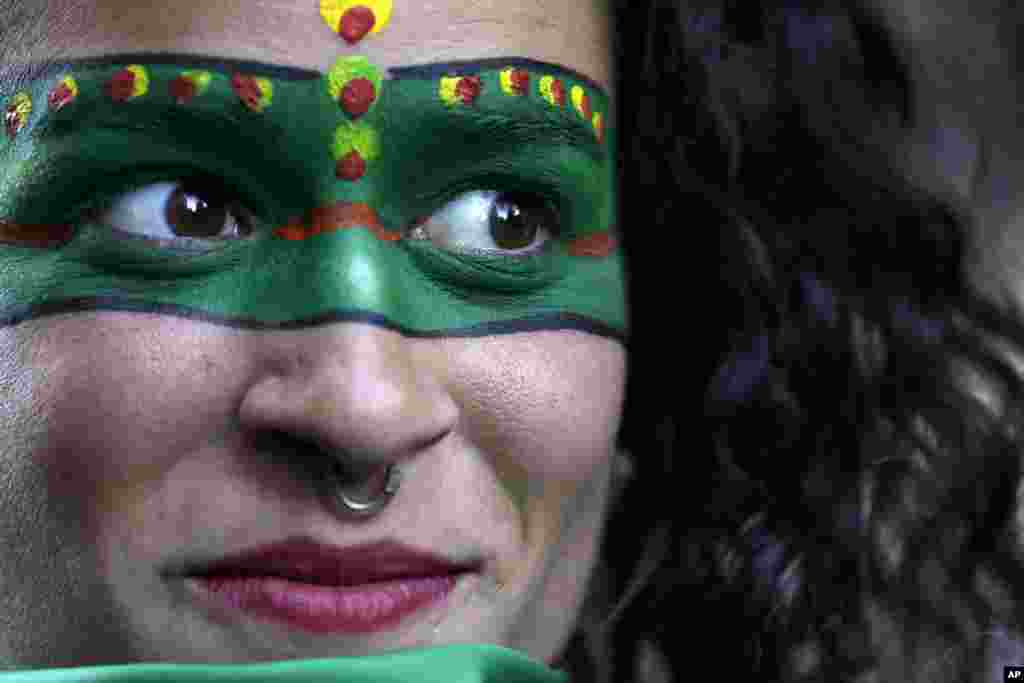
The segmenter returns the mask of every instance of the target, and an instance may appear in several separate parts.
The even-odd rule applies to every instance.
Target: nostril
[[[388,470],[388,464],[383,464],[367,466],[348,467],[337,461],[331,471],[332,477],[328,477],[325,481],[327,485],[343,487],[347,494],[358,500],[367,500],[377,497],[387,484]]]
[[[294,469],[298,464],[300,471],[322,473],[324,465],[336,462],[336,458],[327,453],[316,443],[309,439],[297,436],[286,431],[273,429],[251,433],[246,439],[256,455],[268,461],[287,465]]]
[[[371,487],[378,479],[383,486],[384,479],[387,468],[387,463],[372,463],[361,460],[347,453],[337,453],[329,455],[328,474],[336,484],[352,487]]]

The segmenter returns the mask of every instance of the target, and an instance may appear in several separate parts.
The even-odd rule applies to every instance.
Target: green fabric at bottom
[[[567,675],[529,658],[520,652],[499,646],[471,644],[424,648],[374,656],[295,660],[262,663],[206,665],[202,664],[149,663],[0,672],[0,683],[167,683],[171,681],[186,683],[517,683],[568,683]]]

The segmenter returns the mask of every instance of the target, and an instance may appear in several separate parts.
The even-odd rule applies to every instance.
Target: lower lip
[[[407,616],[443,601],[454,588],[458,574],[409,578],[371,584],[344,587],[309,584],[276,577],[240,577],[218,576],[188,577],[187,581],[198,591],[202,599],[220,607],[247,612],[259,618],[277,622],[315,634],[364,634],[384,630],[396,625]]]

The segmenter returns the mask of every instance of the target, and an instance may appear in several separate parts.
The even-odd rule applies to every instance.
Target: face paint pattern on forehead
[[[0,148],[0,241],[7,282],[0,282],[0,321],[10,324],[41,315],[79,310],[147,310],[251,328],[291,328],[349,319],[369,320],[412,336],[470,336],[541,329],[577,329],[625,341],[627,330],[621,258],[614,235],[613,131],[593,126],[593,115],[607,111],[607,98],[590,83],[556,66],[512,58],[392,69],[384,80],[370,64],[347,58],[325,75],[276,79],[274,67],[240,70],[249,65],[191,58],[175,63],[126,63],[126,59],[70,64],[3,98],[9,107],[38,102]],[[254,199],[265,223],[253,238],[213,243],[204,251],[159,246],[77,217],[85,206],[133,188],[182,177],[185,167],[230,180],[244,202]],[[542,193],[561,198],[564,229],[543,252],[527,257],[460,253],[408,238],[408,227],[465,192],[481,189]],[[446,78],[478,81],[474,98],[445,100]],[[570,104],[548,103],[539,87],[545,76],[562,80]],[[357,177],[343,177],[338,164],[355,151],[367,165]],[[361,78],[374,88],[369,102],[344,95],[347,86]],[[373,131],[377,141],[368,143],[359,128]]]

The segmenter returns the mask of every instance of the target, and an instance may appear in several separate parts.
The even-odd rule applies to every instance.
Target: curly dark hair
[[[1024,553],[1018,522],[1022,391],[1020,353],[1024,326],[971,288],[963,271],[974,219],[960,197],[914,181],[895,153],[916,123],[913,74],[906,46],[873,3],[850,0],[625,1],[616,3],[617,73],[623,237],[630,272],[631,362],[622,442],[633,453],[636,475],[610,517],[593,605],[619,595],[616,609],[587,611],[572,651],[574,681],[680,681],[695,673],[773,681],[996,681],[991,665],[1024,664],[1024,650],[1011,647],[1022,622]],[[702,409],[684,397],[703,387]]]

